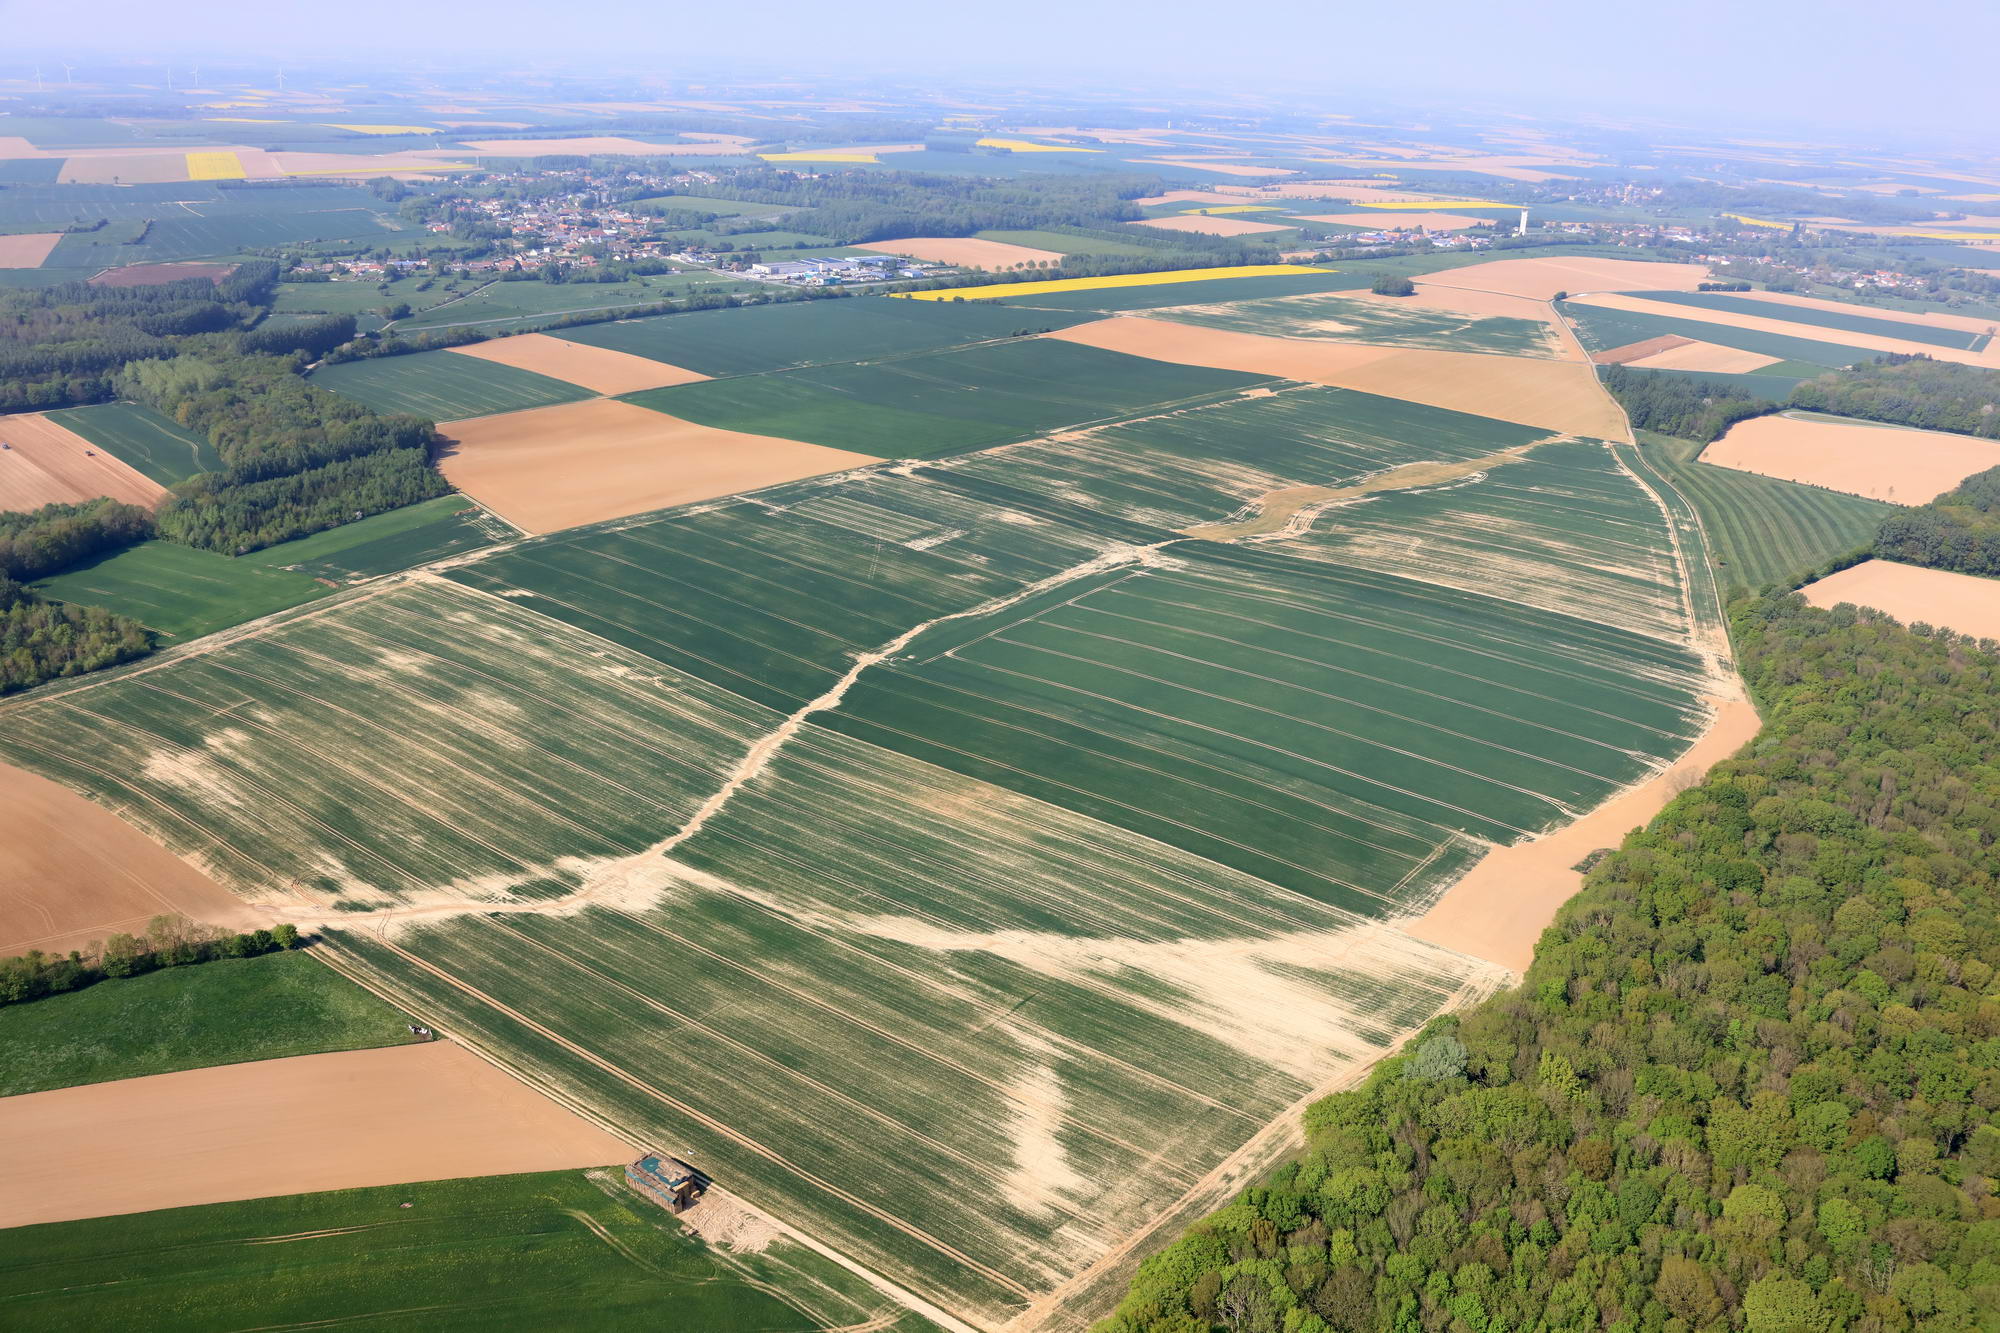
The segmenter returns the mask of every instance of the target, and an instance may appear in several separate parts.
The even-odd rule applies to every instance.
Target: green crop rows
[[[1642,437],[1642,454],[1691,500],[1698,510],[1712,546],[1720,584],[1753,590],[1802,575],[1869,542],[1878,526],[1897,507],[1883,502],[1698,462],[1699,444],[1650,434]]]
[[[562,332],[570,340],[648,357],[710,376],[737,375],[820,364],[903,356],[1067,327],[1088,316],[1049,317],[999,309],[983,303],[958,304],[865,297],[806,302],[788,302],[728,310],[695,312],[580,327]]]
[[[544,375],[457,352],[440,350],[346,362],[319,368],[311,381],[383,413],[410,413],[445,422],[582,400],[591,396],[588,390]]]
[[[182,1330],[338,1324],[389,1326],[416,1322],[426,1329],[482,1331],[498,1328],[627,1329],[672,1310],[680,1326],[724,1333],[776,1333],[825,1327],[830,1320],[791,1308],[762,1288],[773,1272],[745,1272],[684,1234],[653,1204],[620,1185],[603,1186],[576,1171],[423,1183],[273,1198],[16,1229],[0,1262],[0,1304],[20,1326],[48,1328],[91,1326]],[[898,1333],[929,1327],[913,1321],[891,1326]],[[779,1268],[759,1258],[757,1270]]]
[[[883,457],[922,458],[987,447],[1058,428],[1160,408],[1268,382],[1268,377],[1164,363],[1082,345],[1044,339],[1019,339],[895,360],[828,366],[674,386],[630,395],[628,400],[716,428],[784,437]]]
[[[1852,313],[1823,310],[1818,308],[1712,292],[1645,292],[1634,294],[1646,299],[1707,310],[1722,311],[1811,326],[1899,339],[1961,350],[1978,350],[1989,335],[1962,330],[1868,316],[1866,307],[1856,307]]]
[[[159,633],[182,642],[323,596],[328,589],[305,575],[246,559],[238,559],[165,541],[147,541],[35,584],[38,591],[56,600],[99,606],[134,618]]]
[[[162,485],[171,486],[203,472],[222,470],[224,465],[211,443],[142,405],[120,402],[60,410],[49,414],[50,418]]]
[[[1607,309],[1565,301],[1558,306],[1561,314],[1573,325],[1586,349],[1594,353],[1666,335],[1675,335],[1825,368],[1844,367],[1873,355],[1856,347],[1702,321],[1694,311],[1686,319],[1643,313]]]
[[[266,567],[291,570],[318,579],[344,583],[396,572],[477,549],[513,533],[463,495],[448,495],[341,525],[314,535],[261,550],[241,559]]]

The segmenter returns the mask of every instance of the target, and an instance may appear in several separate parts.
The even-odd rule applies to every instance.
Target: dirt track
[[[0,1228],[333,1189],[614,1164],[636,1157],[637,1151],[447,1040],[430,1043],[253,1062],[0,1098]]]

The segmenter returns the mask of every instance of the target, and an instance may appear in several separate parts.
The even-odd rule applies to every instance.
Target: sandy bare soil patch
[[[1643,297],[1606,291],[1575,298],[1582,305],[1696,321],[1731,328],[1778,334],[1854,348],[1859,352],[1921,354],[1937,359],[1989,367],[2000,367],[2000,348],[1991,344],[1979,353],[1906,339],[1793,322],[1785,319],[1781,310],[1775,308],[1771,317],[1742,314],[1734,311],[1703,309],[1650,300]]]
[[[1702,452],[1699,461],[1907,505],[1920,505],[1953,488],[1971,474],[2000,464],[2000,443],[1963,435],[1785,415],[1769,415],[1740,422]]]
[[[15,269],[31,269],[40,267],[62,238],[62,233],[29,233],[31,234],[0,235],[0,268]]]
[[[1691,291],[1710,277],[1707,265],[1662,263],[1590,257],[1499,260],[1436,273],[1425,279],[1429,285],[1474,289],[1548,300],[1558,293],[1652,290]],[[1670,307],[1684,315],[1688,308]]]
[[[646,156],[709,156],[742,155],[749,151],[749,144],[730,142],[658,144],[618,136],[596,136],[568,138],[460,140],[470,149],[484,154],[524,157],[555,154],[600,154]]]
[[[1288,224],[1257,221],[1236,217],[1191,214],[1139,220],[1131,224],[1167,231],[1220,236],[1232,236],[1265,233],[1288,229]]]
[[[123,153],[115,155],[72,155],[67,158],[57,180],[63,184],[130,184],[183,182],[190,179],[185,148],[169,152]]]
[[[1750,292],[1732,294],[1739,297],[1777,305],[1798,307],[1843,314],[1859,315],[1872,319],[1950,329],[1973,333],[2000,332],[2000,320],[1939,312],[1911,312],[1779,292]],[[1781,313],[1773,312],[1776,317],[1783,317]]]
[[[1693,344],[1696,340],[1676,335],[1662,335],[1611,348],[1593,355],[1591,359],[1594,364],[1607,365],[1622,365],[1678,348]]]
[[[6,811],[5,836],[0,838],[0,956],[18,955],[34,948],[54,954],[80,948],[119,932],[140,933],[152,917],[174,913],[238,931],[272,925],[272,918],[256,911],[109,810],[56,783],[13,766],[0,764],[0,807]]]
[[[237,265],[222,263],[177,262],[171,263],[131,265],[106,270],[88,279],[90,285],[108,287],[154,286],[192,278],[204,278],[217,282],[235,272]]]
[[[1679,345],[1625,362],[1633,367],[1727,374],[1749,373],[1777,363],[1782,359],[1753,352],[1698,340],[1685,340]]]
[[[1518,460],[1535,446],[1531,443],[1476,459],[1445,462],[1431,461],[1406,464],[1369,477],[1352,486],[1336,487],[1306,485],[1284,488],[1267,493],[1254,502],[1247,517],[1194,526],[1180,530],[1189,537],[1222,542],[1303,530],[1318,511],[1330,504],[1393,490],[1435,486],[1476,475]]]
[[[1805,586],[1802,590],[1809,604],[1827,609],[1845,601],[1879,610],[1906,623],[1924,622],[1976,637],[2000,639],[2000,580],[1876,559],[1871,559]]]
[[[1624,419],[1585,363],[1286,338],[1171,323],[1163,319],[1116,317],[1042,335],[1159,360],[1274,375],[1358,390],[1583,436],[1625,439]]]
[[[933,238],[921,237],[858,245],[854,248],[934,262],[988,270],[1011,269],[1022,264],[1060,261],[1064,256],[1059,252],[979,238]]]
[[[1428,231],[1458,231],[1479,225],[1483,219],[1440,212],[1394,211],[1378,211],[1332,214],[1298,215],[1306,220],[1338,225],[1363,227],[1371,230],[1424,228]]]
[[[1150,159],[1132,159],[1133,161],[1212,171],[1220,174],[1243,177],[1266,177],[1298,174],[1295,170],[1284,168],[1256,167],[1192,157],[1164,158]]]
[[[46,152],[36,146],[23,136],[0,135],[0,160],[41,159],[59,155]]]
[[[447,349],[460,354],[519,368],[569,382],[599,394],[614,395],[708,379],[703,374],[629,353],[589,346],[538,332],[510,336]]]
[[[447,441],[439,466],[448,479],[509,521],[533,534],[732,494],[881,461],[873,457],[801,442],[710,428],[615,399],[599,399],[443,424],[438,428]]]
[[[637,1151],[450,1041],[313,1055],[200,1069],[0,1098],[0,1226],[15,1226],[281,1195],[482,1175],[611,1165],[634,1157]]]
[[[1617,846],[1626,833],[1650,820],[1677,794],[1754,737],[1761,723],[1752,705],[1738,697],[1720,702],[1709,729],[1678,761],[1658,775],[1615,796],[1584,817],[1545,836],[1491,851],[1421,916],[1403,926],[1412,937],[1495,962],[1521,975],[1532,960],[1535,944],[1560,907],[1581,888],[1583,876],[1572,868],[1596,849]]]
[[[31,510],[50,503],[75,503],[106,496],[129,503],[152,506],[167,495],[162,486],[70,431],[39,414],[0,416],[0,479],[0,510]]]

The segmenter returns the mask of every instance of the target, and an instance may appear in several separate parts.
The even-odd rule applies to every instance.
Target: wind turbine
[[[41,92],[45,91],[41,65],[37,60],[35,67],[35,77],[37,85],[37,91]]]
[[[73,83],[73,72],[74,66],[64,63],[62,66],[64,70],[66,83]]]

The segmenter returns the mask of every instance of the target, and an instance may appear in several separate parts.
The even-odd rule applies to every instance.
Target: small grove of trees
[[[1985,438],[2000,438],[2000,372],[1953,362],[1940,362],[1925,354],[1892,354],[1800,383],[1791,394],[1792,406],[1859,418],[1967,434]]]
[[[1371,286],[1371,292],[1377,295],[1397,297],[1409,296],[1415,294],[1417,288],[1411,278],[1405,275],[1383,274],[1376,277]]]
[[[108,979],[130,977],[167,967],[193,965],[222,959],[251,957],[300,947],[299,931],[288,923],[244,933],[224,932],[175,914],[153,917],[143,935],[115,934],[90,950],[54,956],[36,951],[0,960],[0,1006],[82,989]]]
[[[1727,382],[1665,372],[1651,372],[1614,365],[1599,368],[1603,384],[1626,411],[1634,427],[1706,443],[1717,439],[1738,421],[1776,411],[1778,403],[1752,395]]]
[[[0,696],[54,679],[77,675],[140,657],[152,649],[152,637],[138,621],[97,607],[50,602],[0,574]]]
[[[145,509],[106,498],[78,504],[50,504],[31,511],[0,511],[0,577],[26,583],[146,538],[152,531],[152,519]]]

